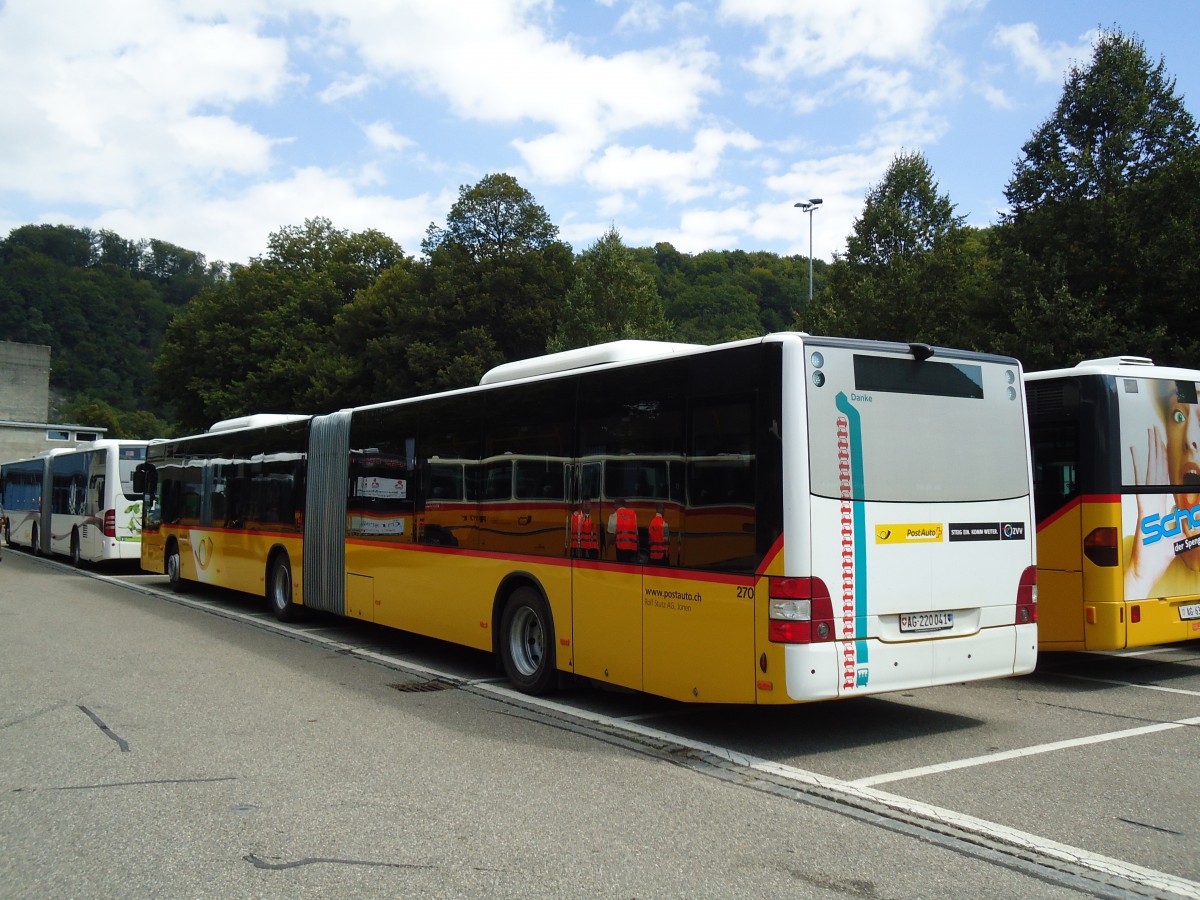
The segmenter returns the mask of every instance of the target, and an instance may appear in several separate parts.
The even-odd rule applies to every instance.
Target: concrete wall
[[[0,341],[0,420],[40,423],[46,421],[49,414],[50,347],[44,346]]]
[[[55,424],[14,422],[0,420],[0,463],[35,456],[43,450],[58,448],[74,449],[78,444],[106,437],[106,429],[73,424]]]
[[[51,347],[0,341],[0,462],[35,456],[41,450],[56,448],[74,448],[82,435],[87,441],[105,437],[105,429],[75,424],[46,424],[49,413],[49,382]]]

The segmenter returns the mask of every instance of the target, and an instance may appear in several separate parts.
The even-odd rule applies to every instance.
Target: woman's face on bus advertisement
[[[1168,404],[1166,410],[1166,437],[1168,470],[1171,484],[1188,486],[1189,490],[1176,495],[1177,508],[1190,509],[1200,503],[1200,403],[1184,403],[1176,399]]]

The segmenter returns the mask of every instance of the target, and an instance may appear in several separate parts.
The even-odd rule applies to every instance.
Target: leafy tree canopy
[[[1143,178],[1197,142],[1196,124],[1175,92],[1175,79],[1168,75],[1163,59],[1152,62],[1141,41],[1115,29],[1102,34],[1096,44],[1089,65],[1072,65],[1055,111],[1025,145],[1005,193],[1014,216],[1047,203],[1093,199],[1121,190],[1127,183]]]
[[[878,339],[964,345],[971,339],[965,334],[971,290],[968,278],[972,264],[968,255],[973,245],[948,196],[940,193],[931,168],[922,153],[909,152],[895,156],[881,182],[869,190],[861,217],[855,222],[845,258],[837,258],[829,274],[829,288],[797,322],[808,331]]]
[[[621,339],[665,340],[670,338],[672,329],[665,317],[662,302],[651,276],[639,267],[615,228],[611,229],[591,247],[582,253],[577,261],[575,281],[566,294],[554,333],[547,342],[547,352],[554,352]]]
[[[321,372],[328,372],[331,336],[336,316],[390,267],[405,261],[400,246],[374,230],[356,234],[334,228],[327,219],[308,219],[302,228],[284,228],[270,236],[267,254],[233,270],[229,278],[198,295],[171,323],[154,368],[161,399],[174,402],[176,419],[188,430],[203,430],[215,420],[256,412],[320,411],[317,402],[325,397]]]
[[[476,262],[502,260],[544,250],[557,240],[558,230],[546,212],[512,175],[491,173],[474,186],[461,186],[458,199],[449,212],[445,228],[430,225],[422,250],[431,257],[440,249],[464,253]]]
[[[1032,136],[1006,192],[1013,209],[996,231],[997,265],[1005,280],[994,284],[988,329],[996,343],[1034,367],[1070,365],[1082,358],[1128,353],[1195,365],[1197,343],[1178,322],[1196,321],[1199,311],[1193,261],[1200,233],[1196,194],[1198,153],[1196,123],[1186,110],[1162,59],[1153,64],[1140,41],[1114,30],[1101,35],[1088,65],[1071,68],[1054,115]]]
[[[0,244],[0,335],[10,341],[51,346],[52,359],[51,389],[64,396],[87,395],[123,410],[156,409],[151,394],[151,366],[171,316],[194,295],[223,276],[223,267],[208,265],[203,255],[160,241],[126,241],[113,233],[62,225],[32,225],[15,228]]]

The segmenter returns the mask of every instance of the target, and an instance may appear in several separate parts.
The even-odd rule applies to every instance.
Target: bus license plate
[[[1200,619],[1200,603],[1190,604],[1179,607],[1179,612],[1181,620],[1191,620]]]
[[[932,612],[901,614],[899,618],[899,625],[901,633],[933,632],[947,630],[953,628],[954,613],[950,611],[937,611]]]

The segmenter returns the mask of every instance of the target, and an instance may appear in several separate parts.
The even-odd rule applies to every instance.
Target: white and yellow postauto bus
[[[1200,639],[1200,405],[1197,401],[1199,370],[1158,366],[1145,357],[1127,356],[1084,361],[1072,368],[1026,374],[1034,468],[1040,598],[1040,648],[1047,650],[1112,650]]]
[[[27,547],[37,553],[67,555],[76,566],[96,562],[140,559],[141,495],[132,488],[133,471],[145,458],[146,441],[103,439],[72,449],[56,449],[31,458],[0,465],[0,500],[5,511],[3,527],[6,541],[11,545]]]
[[[1036,661],[1036,600],[1030,468],[1021,370],[1014,359],[945,349],[785,333],[713,347],[626,341],[511,363],[490,371],[478,387],[305,418],[233,421],[207,434],[152,444],[147,451],[142,565],[181,586],[200,581],[263,595],[282,619],[308,606],[494,652],[515,687],[538,694],[571,675],[684,701],[777,704],[853,696],[1031,672]],[[606,535],[585,552],[571,542],[571,522],[582,512]],[[651,534],[667,549],[651,554]]]

